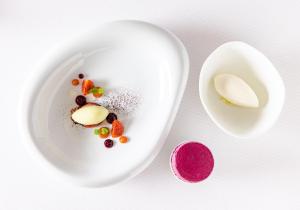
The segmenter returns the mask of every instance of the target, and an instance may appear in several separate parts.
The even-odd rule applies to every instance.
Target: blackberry
[[[117,115],[113,113],[109,113],[107,117],[106,118],[106,119],[108,123],[113,124],[111,123],[115,120],[117,120]]]
[[[78,95],[75,100],[76,104],[80,106],[82,106],[86,104],[86,97],[82,95]]]
[[[107,148],[111,148],[112,147],[114,143],[113,140],[109,139],[106,139],[104,142],[105,147]]]
[[[81,79],[85,78],[84,77],[84,74],[81,73],[77,76]]]

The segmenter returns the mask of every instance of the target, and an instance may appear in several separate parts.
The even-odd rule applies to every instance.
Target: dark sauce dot
[[[81,79],[85,78],[84,77],[84,74],[81,73],[77,76]]]
[[[80,106],[82,106],[86,104],[86,97],[82,95],[78,95],[75,100],[76,104]]]
[[[108,123],[113,124],[111,123],[115,120],[117,120],[117,115],[113,113],[109,113],[107,117],[106,118],[106,119]]]
[[[109,139],[106,139],[104,142],[105,147],[110,148],[112,147],[114,143],[113,140]]]

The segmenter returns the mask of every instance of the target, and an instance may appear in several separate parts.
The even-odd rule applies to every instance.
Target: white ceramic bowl
[[[182,43],[171,33],[163,29],[148,23],[136,21],[117,21],[104,25],[54,49],[37,65],[33,75],[29,80],[21,101],[21,116],[20,125],[26,144],[36,159],[57,176],[74,183],[85,186],[107,186],[132,177],[142,171],[154,158],[160,150],[171,127],[184,91],[189,71],[189,62],[187,53]],[[75,96],[69,96],[70,91],[74,88],[70,82],[81,71],[97,83],[107,88],[124,87],[137,91],[141,96],[141,102],[135,115],[124,122],[126,134],[131,140],[126,144],[117,143],[112,149],[105,148],[101,139],[93,134],[93,129],[81,129],[73,126],[68,116],[71,107],[75,105],[74,100]]]
[[[248,138],[257,136],[267,131],[276,121],[283,107],[285,95],[285,90],[283,82],[278,72],[269,60],[260,52],[246,43],[236,41],[226,43],[217,48],[206,60],[203,65],[200,75],[199,84],[199,92],[202,103],[206,111],[215,124],[225,132],[233,136],[241,138]],[[260,103],[260,107],[255,109],[251,108],[246,108],[226,105],[220,98],[214,87],[213,78],[219,73],[225,73],[234,74],[240,77],[250,85],[257,95]]]

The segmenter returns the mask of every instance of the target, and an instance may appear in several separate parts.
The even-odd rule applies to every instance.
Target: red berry
[[[121,136],[119,139],[120,143],[127,143],[128,142],[128,138],[125,136]]]
[[[82,85],[82,91],[83,95],[86,95],[90,92],[88,91],[94,87],[94,83],[90,80],[83,80]]]
[[[112,147],[114,143],[113,140],[109,139],[106,139],[104,142],[105,147],[110,148]]]
[[[79,80],[77,79],[73,79],[72,81],[72,85],[75,86],[79,85]]]
[[[77,76],[81,79],[85,78],[84,77],[84,74],[81,73]]]
[[[111,123],[115,120],[117,120],[117,115],[113,113],[109,113],[106,119],[108,123],[113,124]]]
[[[82,95],[78,95],[75,100],[76,104],[80,106],[82,106],[86,104],[86,97]]]

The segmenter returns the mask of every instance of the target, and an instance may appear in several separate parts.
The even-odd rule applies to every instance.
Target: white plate
[[[105,25],[67,43],[59,46],[52,51],[38,64],[32,77],[29,81],[22,98],[21,105],[21,118],[20,125],[24,134],[25,142],[36,159],[40,160],[50,171],[66,180],[85,186],[105,186],[113,184],[134,176],[143,170],[154,158],[162,147],[172,124],[184,91],[188,75],[189,67],[188,55],[182,43],[171,33],[151,24],[137,21],[116,21]],[[90,78],[106,88],[124,87],[133,89],[141,95],[141,102],[134,116],[125,120],[126,135],[131,139],[127,144],[116,143],[112,149],[105,148],[102,140],[93,134],[93,129],[79,129],[73,126],[66,114],[71,106],[75,106],[74,96],[70,96],[70,92],[73,88],[70,82],[80,72],[85,73]]]

